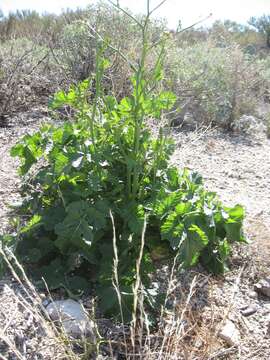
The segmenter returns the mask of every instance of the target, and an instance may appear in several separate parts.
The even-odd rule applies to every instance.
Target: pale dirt
[[[252,242],[252,246],[256,247],[261,250],[259,255],[270,262],[270,140],[263,134],[255,134],[253,136],[234,135],[215,130],[204,133],[189,133],[173,134],[178,145],[177,149],[171,161],[180,168],[185,167],[198,172],[203,176],[206,188],[217,193],[225,205],[231,206],[237,204],[243,205],[246,211],[245,230],[248,237]]]

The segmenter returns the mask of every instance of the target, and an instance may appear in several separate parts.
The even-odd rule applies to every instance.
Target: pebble
[[[245,309],[241,310],[241,314],[244,316],[249,316],[255,314],[257,311],[258,310],[256,306],[252,305],[250,306],[249,306]]]
[[[65,300],[60,300],[52,302],[46,307],[47,312],[52,320],[58,322],[63,328],[66,334],[74,338],[88,337],[94,342],[96,338],[95,333],[95,325],[93,321],[87,316],[83,307],[80,303],[75,301],[71,299]]]
[[[256,283],[254,287],[257,292],[265,296],[270,298],[270,278],[260,280],[258,283]]]
[[[249,296],[249,297],[253,299],[257,299],[258,297],[258,295],[256,291],[250,291]]]
[[[266,315],[270,314],[270,303],[268,304],[264,304],[263,306],[263,310],[262,314],[265,315]]]
[[[235,346],[239,344],[240,340],[240,333],[233,322],[229,320],[227,320],[225,324],[219,333],[219,337],[224,340],[227,344],[231,346]]]
[[[47,307],[49,305],[50,301],[51,300],[45,299],[42,301],[42,305],[45,307]]]

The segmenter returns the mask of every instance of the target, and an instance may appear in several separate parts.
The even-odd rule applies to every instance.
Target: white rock
[[[249,297],[255,300],[258,298],[258,295],[256,291],[250,291],[248,295],[249,295]]]
[[[88,337],[95,341],[95,329],[94,322],[89,319],[83,308],[81,304],[71,299],[66,300],[54,301],[48,305],[46,309],[49,315],[52,320],[57,322],[64,327],[63,328],[67,335],[77,338],[84,337]]]
[[[219,337],[228,343],[228,345],[233,346],[238,345],[240,340],[240,334],[238,330],[232,321],[228,320],[227,320],[225,324],[219,333]]]
[[[262,315],[265,316],[269,315],[270,316],[270,303],[264,303],[263,306],[262,311]],[[269,323],[270,321],[270,317],[269,318]]]

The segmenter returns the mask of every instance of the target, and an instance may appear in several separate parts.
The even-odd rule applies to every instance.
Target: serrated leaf
[[[161,201],[159,201],[155,209],[156,214],[161,217],[161,219],[169,213],[167,212],[173,211],[176,205],[180,202],[182,197],[182,193],[181,191],[177,191],[169,194]]]
[[[86,201],[81,200],[70,203],[67,208],[67,214],[64,220],[60,223],[55,226],[55,232],[58,236],[58,237],[55,243],[60,248],[62,252],[66,252],[72,246],[78,249],[81,247],[87,256],[91,256],[91,246],[94,239],[94,232],[105,228],[106,224],[106,220],[103,214],[97,210]]]
[[[54,290],[59,288],[65,284],[65,269],[60,258],[56,258],[47,265],[41,267],[35,271],[34,276],[39,280],[35,283],[39,288],[43,289],[47,287],[48,285],[49,289]],[[41,277],[44,278],[45,282],[41,279]]]
[[[23,155],[23,162],[19,169],[20,174],[23,175],[24,175],[29,171],[33,164],[35,164],[37,161],[36,157],[35,157],[27,145],[23,149],[21,159]]]

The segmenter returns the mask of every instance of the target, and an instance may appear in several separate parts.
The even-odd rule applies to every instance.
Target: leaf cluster
[[[153,137],[147,125],[147,119],[151,117],[158,119],[175,104],[176,97],[172,92],[162,90],[160,83],[163,77],[164,44],[162,38],[158,45],[159,54],[153,68],[146,72],[145,65],[147,56],[152,49],[147,33],[148,16],[141,26],[143,45],[141,56],[137,64],[133,66],[133,74],[131,81],[133,88],[132,94],[119,101],[112,95],[105,95],[102,86],[102,79],[105,69],[110,65],[104,57],[105,44],[97,41],[96,72],[93,77],[73,87],[67,92],[61,91],[56,93],[51,103],[53,109],[69,105],[73,110],[74,119],[59,125],[46,125],[34,134],[25,136],[11,151],[12,156],[19,157],[21,164],[19,171],[26,181],[23,187],[24,199],[20,212],[27,220],[20,234],[20,239],[17,244],[17,253],[37,278],[44,277],[50,288],[64,287],[73,293],[87,290],[90,281],[96,284],[96,291],[100,296],[102,308],[106,314],[116,314],[118,309],[117,297],[112,285],[113,269],[115,253],[113,245],[111,214],[113,215],[118,257],[118,278],[125,312],[129,313],[133,301],[132,290],[137,277],[136,260],[140,255],[142,231],[146,220],[145,244],[141,262],[140,275],[149,300],[151,295],[149,276],[158,261],[178,256],[180,266],[189,267],[201,262],[209,270],[215,273],[223,273],[232,242],[244,240],[242,233],[243,209],[238,205],[233,208],[223,207],[215,194],[204,190],[200,175],[185,170],[181,172],[169,164],[170,157],[174,150],[173,141],[165,137],[161,127],[158,137]]]

